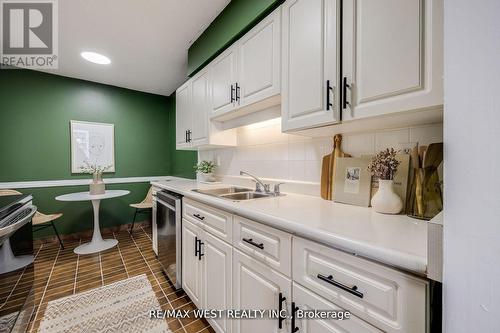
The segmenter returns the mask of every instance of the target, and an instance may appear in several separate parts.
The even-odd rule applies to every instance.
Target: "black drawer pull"
[[[206,218],[205,217],[198,214],[193,214],[193,216],[202,221]]]
[[[198,240],[199,243],[198,248],[199,246],[198,253],[198,258],[201,262],[202,256],[204,256],[204,253],[202,253],[202,245],[204,245],[204,243],[200,240]]]
[[[350,104],[348,100],[347,102],[347,90],[348,88],[351,89],[351,87],[347,82],[347,77],[344,77],[343,80],[343,109],[346,109],[348,105],[350,108]]]
[[[199,240],[197,236],[195,236],[195,253],[194,255],[195,257],[198,256],[198,252],[199,252],[198,246]]]
[[[299,328],[295,326],[296,322],[296,313],[299,309],[299,307],[295,305],[295,302],[292,302],[292,306],[291,327],[291,333],[294,333],[298,331],[299,329]]]
[[[248,239],[244,238],[242,240],[247,243],[252,245],[260,249],[264,249],[264,244],[262,243],[259,244],[254,242],[252,238]]]
[[[333,87],[330,86],[330,80],[327,80],[326,89],[326,110],[329,111],[331,107],[332,108],[333,108],[333,104],[331,103],[330,98],[331,92],[333,92]]]
[[[283,309],[283,303],[286,299],[280,291],[279,295],[278,314],[278,323],[279,329],[282,329],[283,323],[283,322],[286,318],[286,316],[281,316],[281,313]]]
[[[326,276],[318,273],[317,278],[319,279],[335,286],[352,294],[360,298],[363,298],[363,293],[359,292],[357,286],[355,285],[351,287],[345,285],[334,280],[332,275]]]

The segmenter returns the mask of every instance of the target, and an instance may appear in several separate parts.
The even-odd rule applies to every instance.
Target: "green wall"
[[[115,124],[115,157],[116,173],[106,173],[104,178],[121,177],[178,175],[194,179],[192,166],[196,161],[196,152],[176,152],[175,147],[175,98],[150,94],[28,70],[11,69],[0,71],[0,182],[50,180],[90,178],[90,175],[72,175],[70,168],[70,143],[69,120],[78,120],[109,123]],[[90,203],[62,203],[55,201],[54,197],[61,194],[88,190],[88,186],[21,189],[25,193],[33,193],[39,210],[46,213],[61,212],[65,215],[58,224],[61,232],[66,234],[92,228],[92,211]],[[129,223],[134,212],[127,204],[142,200],[149,187],[148,183],[112,184],[106,187],[131,190],[131,194],[121,198],[102,201],[101,220],[103,226]]]
[[[188,51],[188,76],[192,76],[195,72],[209,62],[250,29],[269,13],[281,4],[284,0],[232,0],[202,34],[191,46]]]

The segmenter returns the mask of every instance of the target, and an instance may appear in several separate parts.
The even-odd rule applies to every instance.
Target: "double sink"
[[[258,192],[248,188],[239,187],[231,186],[232,187],[227,187],[211,189],[193,189],[192,191],[202,194],[204,194],[224,199],[235,201],[241,201],[254,199],[274,197],[278,195],[271,192],[270,193]],[[282,196],[284,194],[278,194]]]

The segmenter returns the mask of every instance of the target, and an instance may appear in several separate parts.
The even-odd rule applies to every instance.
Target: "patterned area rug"
[[[40,333],[58,333],[69,332],[73,333],[84,332],[89,333],[93,332],[106,333],[139,333],[143,332],[160,333],[171,333],[165,321],[158,319],[149,319],[149,310],[159,310],[160,306],[150,283],[145,274],[87,291],[49,302],[40,326]]]

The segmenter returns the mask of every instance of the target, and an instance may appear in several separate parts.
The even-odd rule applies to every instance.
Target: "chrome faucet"
[[[274,188],[274,192],[271,192],[270,188],[270,184],[266,184],[261,180],[257,177],[249,173],[244,171],[240,171],[240,175],[245,175],[249,176],[255,181],[256,185],[256,192],[264,192],[267,194],[271,194],[275,196],[279,196],[281,195],[280,190],[280,185],[284,184],[285,183],[281,183],[275,184]]]
[[[256,183],[256,192],[261,192],[270,193],[270,185],[268,184],[263,183],[259,178],[249,173],[244,171],[240,171],[240,175],[246,175],[252,178]]]

